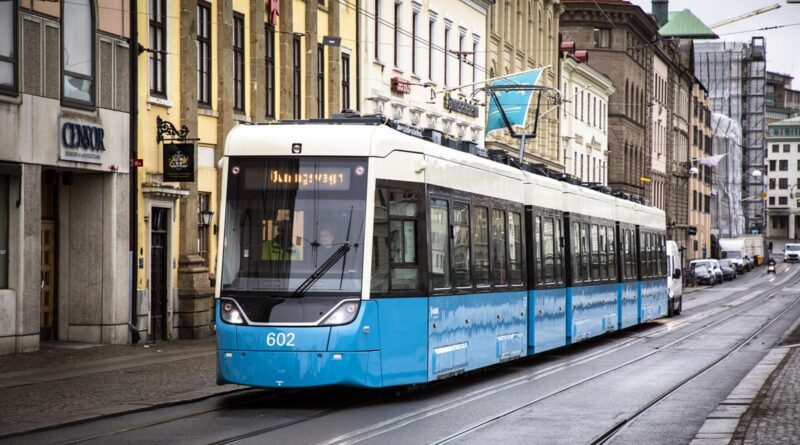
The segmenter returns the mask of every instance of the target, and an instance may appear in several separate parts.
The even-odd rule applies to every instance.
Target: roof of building
[[[796,125],[800,125],[800,115],[798,115],[787,119],[776,122],[770,124],[770,126]]]
[[[716,34],[688,9],[675,12],[669,12],[669,18],[667,23],[659,29],[659,34],[665,37],[703,39],[717,39],[720,37]]]

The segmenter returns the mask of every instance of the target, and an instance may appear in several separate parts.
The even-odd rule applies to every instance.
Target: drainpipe
[[[138,169],[132,162],[138,158],[138,48],[138,26],[137,22],[138,10],[137,0],[130,0],[130,61],[129,66],[130,70],[129,79],[130,84],[129,111],[130,127],[129,168],[129,255],[130,277],[130,316],[129,327],[131,344],[139,343],[140,337],[138,329],[137,288],[136,280],[138,260]]]

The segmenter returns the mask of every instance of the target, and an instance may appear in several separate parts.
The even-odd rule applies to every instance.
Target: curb
[[[708,415],[705,422],[692,440],[691,445],[727,445],[732,439],[742,417],[755,399],[764,384],[776,368],[781,364],[791,348],[778,347],[771,350],[745,377],[732,391],[727,398],[718,404],[717,408]]]
[[[164,401],[153,403],[144,401],[99,408],[98,412],[66,417],[55,421],[36,423],[19,430],[5,429],[0,429],[0,440],[8,439],[13,437],[35,433],[57,428],[76,425],[83,423],[150,410],[171,407],[201,401],[215,396],[224,395],[247,391],[252,387],[228,384],[222,386],[199,390],[177,395]]]

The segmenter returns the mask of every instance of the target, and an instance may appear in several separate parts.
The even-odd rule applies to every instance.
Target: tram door
[[[168,220],[168,209],[153,207],[151,214],[151,261],[150,296],[151,334],[153,342],[166,339],[167,329],[166,317],[167,313],[167,280],[168,266],[167,262],[168,232],[167,228]]]

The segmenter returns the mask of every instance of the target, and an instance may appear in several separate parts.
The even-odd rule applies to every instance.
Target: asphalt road
[[[233,395],[210,398],[200,402],[109,418],[13,438],[13,443],[56,443],[129,444],[158,443],[339,444],[350,443],[399,444],[434,443],[500,444],[611,443],[684,444],[690,442],[708,415],[758,362],[800,316],[800,265],[780,265],[777,276],[765,276],[764,267],[725,284],[689,293],[684,300],[683,314],[565,348],[406,392],[341,389],[286,391],[251,390]]]

